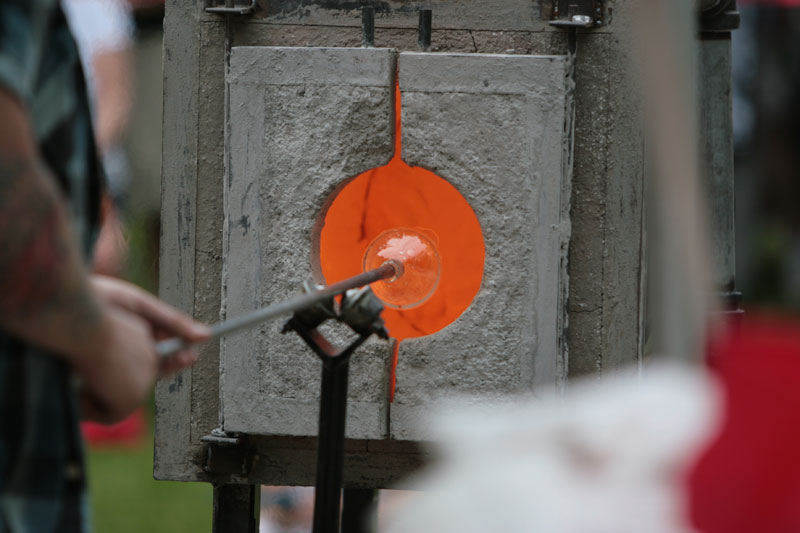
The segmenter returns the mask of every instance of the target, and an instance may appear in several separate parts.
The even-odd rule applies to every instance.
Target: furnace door
[[[228,81],[230,92],[225,199],[224,311],[231,318],[297,293],[305,279],[322,280],[316,244],[326,211],[338,191],[358,174],[386,164],[394,155],[394,99],[396,78],[402,95],[402,158],[406,163],[428,169],[454,186],[471,206],[480,224],[485,250],[482,281],[472,303],[454,322],[434,334],[403,340],[394,359],[391,344],[373,339],[355,353],[351,365],[347,436],[356,439],[421,441],[429,436],[420,421],[435,400],[465,395],[484,398],[556,387],[565,379],[566,359],[562,344],[571,162],[571,99],[568,58],[560,56],[400,53],[384,49],[245,47],[232,48]],[[281,320],[221,341],[221,426],[227,431],[255,434],[310,436],[317,432],[320,363],[297,336],[280,334]],[[391,403],[392,376],[396,376],[396,390]]]

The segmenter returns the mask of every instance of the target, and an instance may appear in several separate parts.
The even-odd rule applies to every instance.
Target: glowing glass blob
[[[395,276],[372,284],[372,289],[376,296],[383,301],[386,306],[399,309],[410,309],[423,303],[436,291],[441,275],[441,260],[436,244],[421,231],[407,228],[397,228],[385,231],[376,237],[365,250],[363,261],[364,271],[375,269],[387,262],[400,266]]]

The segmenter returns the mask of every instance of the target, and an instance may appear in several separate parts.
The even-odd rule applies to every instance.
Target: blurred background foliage
[[[770,307],[796,312],[800,310],[800,97],[800,7],[782,7],[774,4],[798,4],[798,2],[738,1],[742,17],[741,28],[733,33],[736,208],[737,284],[743,295],[744,308]]]
[[[88,469],[93,530],[99,533],[111,532],[116,533],[207,532],[211,531],[212,491],[209,484],[159,481],[153,480],[153,451],[152,420],[153,406],[151,401],[146,410],[146,432],[136,442],[124,445],[114,445],[90,447],[88,454]]]

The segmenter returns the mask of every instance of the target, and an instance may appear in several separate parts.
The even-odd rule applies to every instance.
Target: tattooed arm
[[[40,159],[25,107],[14,97],[0,88],[0,115],[4,121],[0,134],[0,329],[65,358],[83,378],[86,391],[99,418],[111,420],[124,416],[142,402],[158,374],[158,362],[154,350],[154,335],[166,333],[178,334],[192,340],[202,339],[206,334],[205,330],[185,316],[132,286],[110,280],[91,282],[71,229],[65,201],[54,179]],[[192,361],[185,355],[178,363],[188,364]],[[173,365],[168,370],[175,370],[182,365]]]
[[[4,250],[0,257],[0,324],[3,328],[70,357],[76,357],[87,350],[86,344],[103,324],[102,308],[89,290],[87,274],[70,227],[64,198],[58,189],[54,178],[40,161],[29,122],[22,106],[8,93],[0,91],[0,116],[4,117],[5,125],[0,130],[0,250]]]

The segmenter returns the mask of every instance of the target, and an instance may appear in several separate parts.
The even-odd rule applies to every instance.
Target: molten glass
[[[441,275],[441,260],[436,243],[422,231],[406,228],[397,228],[382,232],[372,241],[364,253],[363,266],[365,272],[379,267],[387,262],[395,267],[395,276],[372,284],[372,290],[388,307],[403,309],[413,308],[425,302],[436,291]]]

